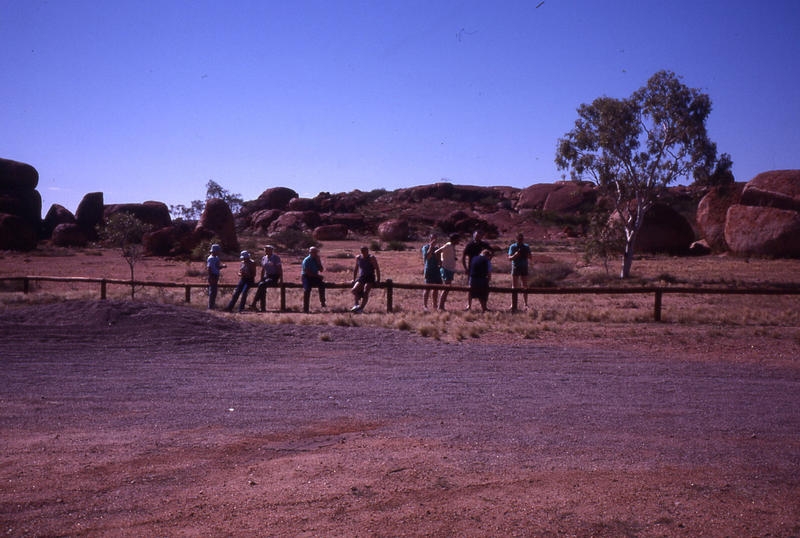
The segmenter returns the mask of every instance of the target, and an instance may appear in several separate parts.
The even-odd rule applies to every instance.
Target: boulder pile
[[[725,241],[732,252],[744,256],[756,255],[778,257],[800,257],[800,170],[779,170],[760,173],[743,187],[738,203],[730,205],[726,214],[724,237]]]
[[[36,248],[40,233],[41,221],[41,197],[37,189],[39,177],[37,170],[29,164],[6,159],[0,159],[0,249],[21,250],[31,250]]]

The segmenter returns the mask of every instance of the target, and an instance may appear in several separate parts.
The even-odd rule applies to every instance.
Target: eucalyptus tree
[[[717,165],[716,146],[707,136],[706,121],[712,109],[710,97],[698,89],[689,88],[680,81],[680,77],[669,71],[660,71],[653,75],[644,86],[627,98],[599,97],[590,104],[582,104],[577,110],[578,116],[573,129],[558,141],[555,162],[560,170],[569,170],[572,180],[590,180],[597,186],[601,195],[612,201],[616,216],[622,220],[625,234],[625,245],[620,276],[626,279],[630,274],[636,242],[646,214],[667,186],[681,178],[711,170]],[[722,155],[726,160],[723,164],[729,166],[730,156]]]

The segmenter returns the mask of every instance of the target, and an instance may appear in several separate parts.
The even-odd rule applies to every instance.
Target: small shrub
[[[330,333],[320,333],[319,338],[321,341],[326,342],[330,342],[332,339],[332,337]]]
[[[423,325],[418,330],[419,334],[424,337],[432,337],[438,340],[440,337],[440,333],[438,327],[431,325]]]
[[[369,245],[369,249],[374,252],[377,252],[382,250],[382,246],[380,242],[378,241],[372,240]]]
[[[408,331],[412,329],[412,327],[410,323],[404,319],[400,319],[402,320],[398,320],[395,324],[395,329],[396,327],[399,331],[400,330]]]
[[[387,242],[386,250],[393,251],[405,251],[406,249],[406,244],[401,241],[393,241],[395,240]]]
[[[322,246],[309,233],[294,229],[286,229],[270,236],[271,241],[283,247],[287,250],[294,251],[307,249],[313,246]]]

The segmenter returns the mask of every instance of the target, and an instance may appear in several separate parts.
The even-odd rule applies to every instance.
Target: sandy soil
[[[386,329],[249,323],[247,314],[235,320],[180,306],[112,301],[71,301],[50,304],[10,306],[0,312],[0,485],[0,533],[12,536],[88,535],[499,536],[765,536],[800,536],[800,370],[794,351],[764,349],[760,360],[728,360],[724,349],[687,353],[678,348],[595,345],[591,342],[542,342],[501,337],[449,343]]]

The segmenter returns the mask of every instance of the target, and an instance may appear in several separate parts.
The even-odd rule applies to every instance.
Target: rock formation
[[[727,211],[724,238],[733,253],[744,256],[757,255],[780,257],[800,257],[800,170],[781,170],[761,173],[745,185],[738,204],[731,205]]]
[[[41,224],[41,196],[36,189],[39,177],[36,169],[28,164],[6,159],[0,159],[0,249],[29,250],[36,248],[40,232]]]
[[[215,198],[207,200],[205,208],[195,229],[195,235],[199,240],[208,239],[215,237],[219,239],[221,246],[225,251],[234,252],[239,250],[239,245],[234,223],[234,217],[229,207],[225,201]]]

